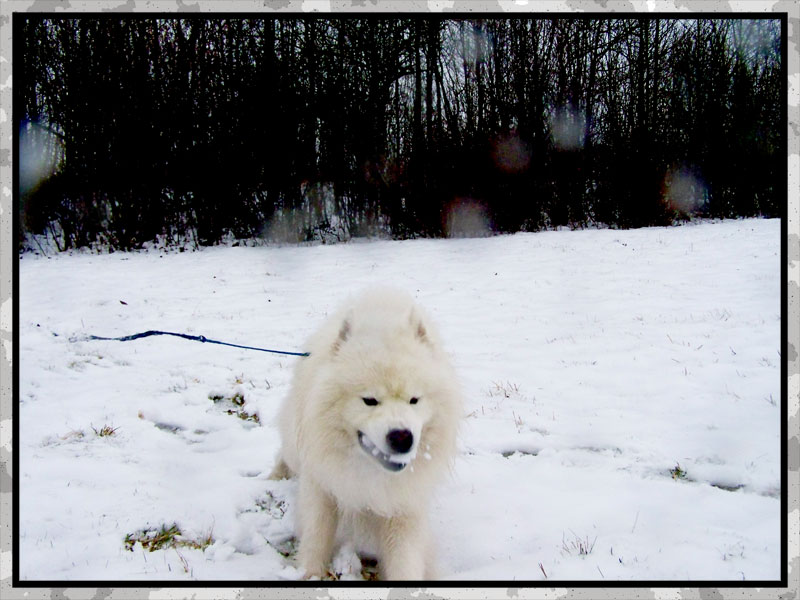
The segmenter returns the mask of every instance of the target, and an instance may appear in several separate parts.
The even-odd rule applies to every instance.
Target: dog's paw
[[[328,565],[321,553],[315,552],[315,548],[310,548],[308,544],[303,545],[302,542],[298,550],[297,563],[299,569],[303,574],[303,579],[323,579],[330,578],[331,575],[328,569]]]
[[[336,579],[336,576],[327,569],[323,568],[319,568],[303,569],[301,566],[301,570],[303,573],[303,580],[329,580]]]
[[[289,479],[292,474],[288,467],[282,459],[278,459],[278,460],[272,471],[267,478],[270,480],[276,480]]]

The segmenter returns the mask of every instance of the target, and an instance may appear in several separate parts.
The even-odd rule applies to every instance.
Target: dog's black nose
[[[386,437],[388,445],[394,452],[401,453],[407,453],[411,448],[413,444],[413,436],[412,432],[406,429],[400,430],[401,429],[396,429],[389,432]]]

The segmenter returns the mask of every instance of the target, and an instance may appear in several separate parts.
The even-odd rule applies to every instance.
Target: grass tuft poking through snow
[[[597,539],[596,535],[591,541],[588,536],[581,537],[571,531],[571,535],[568,540],[565,533],[562,537],[562,548],[566,554],[572,555],[587,556],[593,552]]]
[[[214,543],[213,536],[209,533],[203,537],[196,539],[186,537],[176,523],[169,526],[162,524],[158,529],[146,528],[125,536],[124,543],[126,549],[132,552],[137,542],[147,551],[152,552],[168,548],[187,548],[204,550]]]
[[[93,426],[92,425],[92,429],[97,437],[109,437],[115,435],[118,428],[115,428],[108,425],[105,425],[98,429]]]
[[[680,464],[675,464],[677,465],[670,470],[670,474],[674,480],[683,480],[687,479],[687,472],[681,468]]]

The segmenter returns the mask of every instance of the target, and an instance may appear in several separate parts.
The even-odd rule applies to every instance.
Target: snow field
[[[20,261],[20,572],[22,580],[291,580],[301,577],[292,560],[295,482],[267,480],[279,442],[272,422],[297,359],[164,337],[125,342],[69,341],[82,335],[120,336],[156,328],[236,343],[294,351],[343,298],[374,283],[390,283],[409,290],[436,320],[461,379],[466,404],[458,459],[435,499],[431,519],[440,547],[440,574],[449,580],[771,580],[780,574],[780,220],[744,220],[636,230],[559,231],[475,239],[379,241],[308,247],[219,247],[193,253],[77,254],[46,258],[25,254]],[[139,542],[126,550],[125,536],[177,523],[186,543],[148,553]],[[345,579],[360,579],[358,560],[345,548],[334,561]],[[114,429],[113,435],[98,436],[104,425]],[[205,549],[190,547],[210,537]]]

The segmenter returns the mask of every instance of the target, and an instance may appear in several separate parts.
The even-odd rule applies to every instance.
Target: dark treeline
[[[14,21],[20,41],[14,67],[20,123],[20,195],[25,233],[51,232],[63,249],[100,242],[122,250],[156,239],[212,244],[225,238],[346,239],[354,235],[433,236],[535,230],[563,225],[629,227],[666,224],[693,214],[721,217],[779,214],[782,203],[781,36],[779,20],[515,18],[504,19],[370,18],[46,18],[35,16]]]

